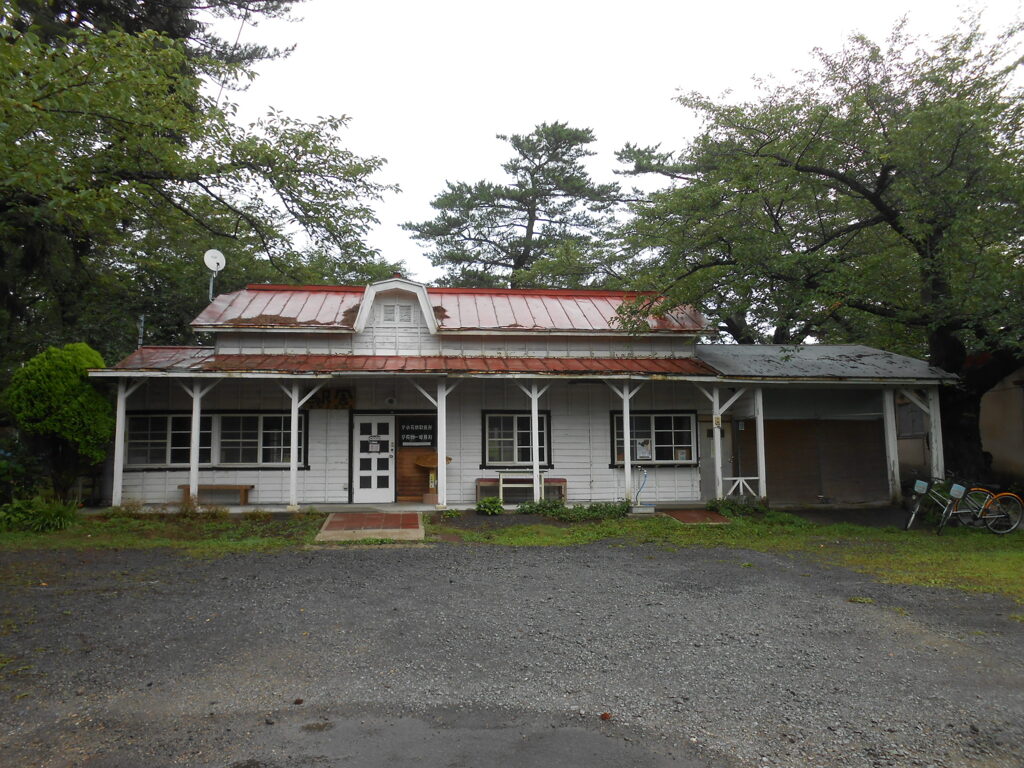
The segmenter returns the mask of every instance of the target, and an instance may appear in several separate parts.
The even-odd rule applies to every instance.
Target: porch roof
[[[142,347],[111,368],[99,373],[114,375],[127,373],[208,374],[281,374],[285,375],[401,373],[410,374],[456,374],[621,375],[685,376],[714,377],[717,372],[696,358],[559,358],[455,356],[268,354],[218,354],[211,347]]]
[[[844,381],[850,380],[863,381],[877,380],[954,381],[957,376],[932,366],[922,360],[861,345],[755,345],[697,344],[693,350],[699,358],[726,377],[738,379],[780,379]]]

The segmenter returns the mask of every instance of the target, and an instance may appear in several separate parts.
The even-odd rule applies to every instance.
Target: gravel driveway
[[[193,560],[162,551],[0,554],[0,766],[207,766],[243,768],[298,766],[774,766],[910,766],[1020,768],[1024,761],[1024,625],[1009,616],[1024,611],[1006,599],[941,590],[884,585],[842,569],[826,569],[801,558],[733,550],[678,550],[603,544],[572,548],[517,549],[446,544],[405,548],[327,550]]]

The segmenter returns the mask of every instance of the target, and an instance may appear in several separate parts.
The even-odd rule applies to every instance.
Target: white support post
[[[438,380],[436,394],[437,442],[437,508],[444,510],[447,506],[447,395],[450,391],[444,380]]]
[[[893,503],[898,503],[901,491],[901,482],[899,466],[896,416],[895,403],[895,390],[886,388],[882,391],[883,407],[883,418],[886,459],[890,498]]]
[[[543,498],[543,485],[540,472],[540,439],[541,435],[539,417],[539,399],[548,389],[550,385],[540,388],[535,384],[531,384],[529,388],[520,384],[519,388],[531,399],[531,458],[534,501],[539,503]]]
[[[447,411],[446,401],[447,395],[458,385],[457,381],[447,385],[444,379],[439,379],[437,383],[436,396],[432,395],[416,381],[411,381],[414,386],[437,410],[437,472],[436,476],[437,488],[437,509],[447,508]]]
[[[299,440],[299,406],[300,394],[299,383],[296,381],[291,383],[290,394],[290,440],[289,463],[289,503],[287,508],[288,512],[298,512],[298,502],[297,482],[298,476]]]
[[[933,387],[928,390],[929,435],[931,452],[931,472],[934,479],[945,479],[944,453],[942,438],[941,417],[938,387]]]
[[[758,494],[759,500],[763,501],[767,498],[766,481],[765,423],[764,418],[763,392],[761,387],[757,387],[754,391],[754,402],[756,426],[758,482]]]
[[[118,379],[117,390],[115,433],[113,465],[112,506],[120,506],[122,502],[126,422],[126,403],[128,396],[142,384],[141,379],[130,386],[125,379]]]
[[[634,504],[633,489],[633,478],[631,432],[631,397],[628,384],[624,384],[622,388],[623,422],[623,434],[624,446],[623,457],[625,498],[628,505]]]
[[[319,383],[312,387],[308,393],[300,397],[301,393],[300,382],[294,380],[289,387],[279,383],[281,389],[290,400],[290,440],[289,463],[289,500],[287,511],[295,512],[299,511],[297,486],[299,455],[299,426],[300,422],[299,409],[317,392],[324,386],[323,382]]]
[[[716,498],[724,498],[723,485],[722,450],[722,410],[720,406],[720,390],[716,385],[712,390],[712,411],[715,465],[715,488]]]
[[[194,503],[198,495],[198,484],[201,414],[201,400],[219,382],[218,378],[204,388],[200,380],[193,380],[191,387],[182,382],[178,382],[182,388],[192,399],[192,408],[190,428],[189,477],[189,497]]]
[[[631,389],[628,382],[621,385],[621,389],[609,384],[607,385],[621,397],[623,409],[623,460],[625,501],[632,506],[636,501],[633,497],[633,462],[631,440],[631,399],[640,389],[644,385],[641,383]]]
[[[190,430],[189,475],[189,500],[194,503],[198,495],[198,484],[201,414],[202,384],[198,379],[192,382],[190,394],[192,399],[192,408]]]

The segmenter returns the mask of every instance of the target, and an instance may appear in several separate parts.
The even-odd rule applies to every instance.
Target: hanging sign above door
[[[416,416],[402,416],[398,418],[398,438],[401,446],[435,446],[436,416],[432,415],[418,415]]]

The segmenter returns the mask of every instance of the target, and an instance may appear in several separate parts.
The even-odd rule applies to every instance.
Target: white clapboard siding
[[[330,503],[348,503],[349,410],[310,410],[308,414],[308,469],[300,468],[297,479],[299,498],[303,504]],[[289,483],[288,468],[264,469],[200,468],[199,484],[250,484],[254,486],[249,498],[252,505],[279,505],[288,503]],[[178,486],[188,483],[188,468],[169,470],[127,470],[124,474],[124,498],[154,503],[173,503],[180,500],[182,493]],[[265,382],[243,382],[251,390],[244,396],[231,392],[240,382],[224,382],[213,390],[203,401],[204,410],[226,410],[225,405],[231,405],[230,410],[250,409],[254,412],[287,409],[287,401],[282,394],[276,397]],[[158,400],[161,406],[145,409],[160,412],[191,408],[186,396],[182,392],[183,402],[174,401],[170,407],[165,406],[166,400]],[[166,382],[155,382],[144,389],[161,389]],[[137,406],[134,395],[129,404],[130,411]],[[226,389],[215,399],[212,394],[222,387]],[[149,391],[146,400],[154,400],[154,393]]]

